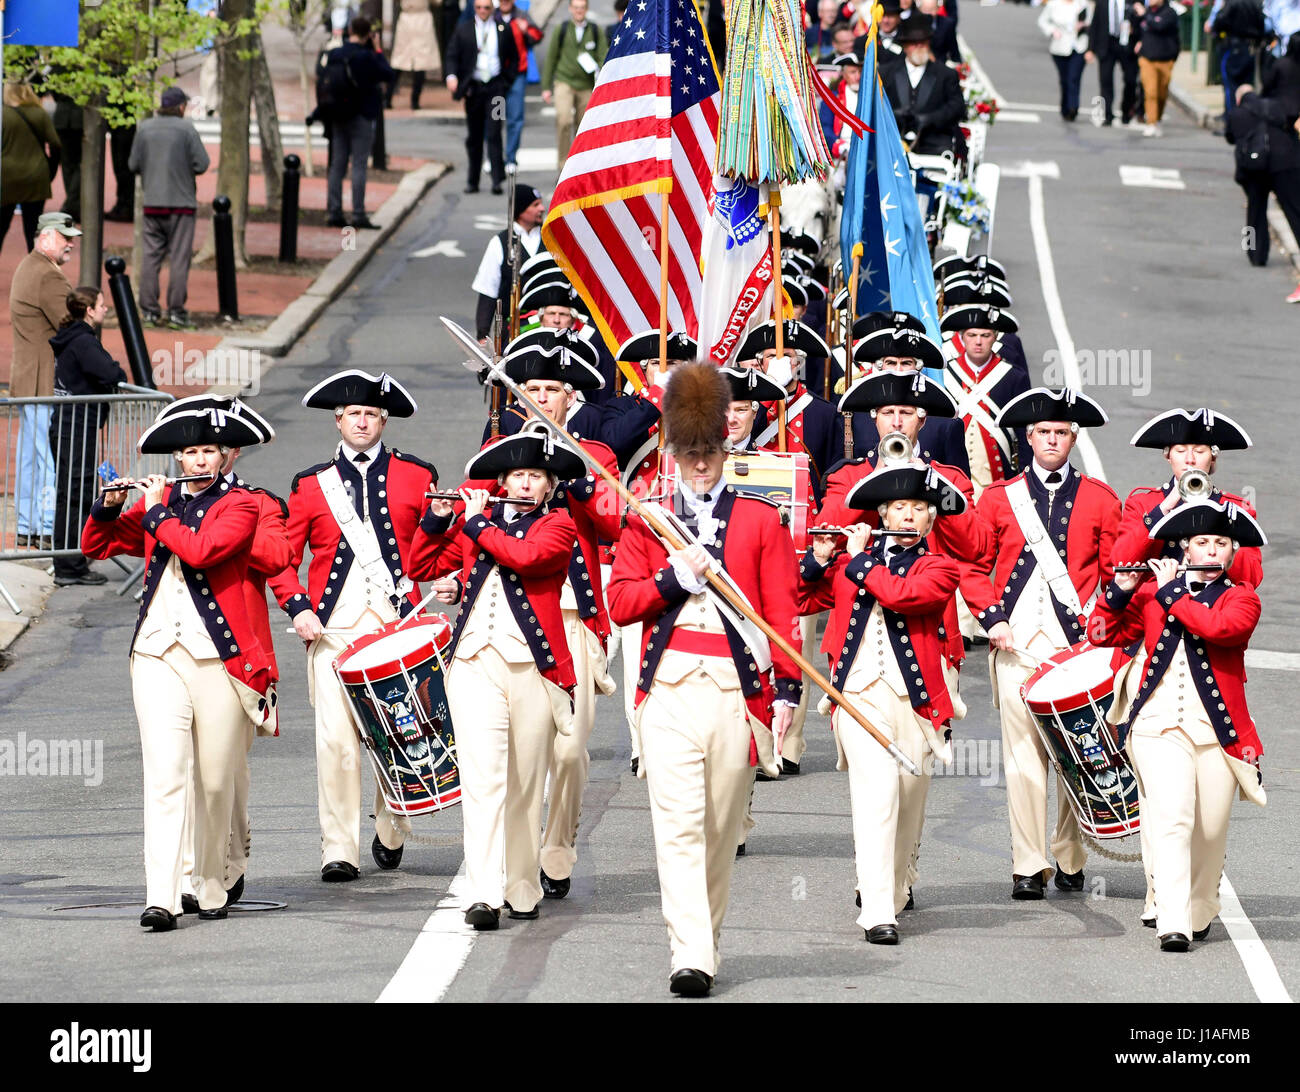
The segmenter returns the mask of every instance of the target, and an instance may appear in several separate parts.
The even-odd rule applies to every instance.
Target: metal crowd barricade
[[[99,469],[111,467],[117,476],[138,479],[152,473],[167,473],[170,459],[167,455],[141,456],[135,447],[139,437],[173,396],[155,390],[123,383],[113,395],[0,398],[0,453],[0,561],[24,561],[79,557],[81,532],[101,483]],[[114,558],[125,575],[117,594],[125,594],[143,572],[143,560],[133,566]],[[21,613],[18,604],[0,582],[0,595],[15,613]]]

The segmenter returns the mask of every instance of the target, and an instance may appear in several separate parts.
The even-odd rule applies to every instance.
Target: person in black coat
[[[1129,0],[1098,0],[1088,31],[1088,49],[1085,55],[1086,64],[1096,60],[1100,92],[1104,105],[1104,125],[1111,126],[1114,120],[1114,69],[1117,64],[1122,74],[1120,117],[1122,125],[1130,125],[1141,113],[1142,93],[1136,52],[1138,19]]]
[[[485,138],[487,144],[493,194],[503,194],[505,169],[502,121],[504,110],[493,110],[493,102],[504,99],[519,69],[519,58],[514,36],[507,25],[496,18],[491,0],[474,0],[474,18],[458,23],[447,49],[446,84],[455,99],[464,101],[467,127],[467,169],[465,193],[478,193]]]
[[[56,460],[56,485],[54,541],[55,550],[79,549],[82,530],[97,494],[95,471],[98,433],[107,418],[107,406],[82,403],[56,407],[50,422],[50,445]],[[127,382],[126,374],[101,346],[96,333],[108,311],[102,292],[92,287],[80,287],[67,295],[67,313],[54,337],[49,339],[56,356],[54,391],[55,396],[79,396],[116,393],[117,384]],[[79,553],[74,557],[54,557],[55,583],[60,586],[76,584],[96,585],[105,583],[107,578],[91,570],[85,556]]]
[[[883,83],[904,140],[912,132],[911,150],[922,155],[939,155],[952,150],[959,158],[966,154],[966,144],[959,125],[967,114],[958,74],[955,69],[935,61],[931,52],[932,22],[929,16],[917,13],[901,24],[896,40],[904,48],[905,62],[891,66]]]
[[[1244,190],[1247,201],[1245,249],[1251,265],[1264,266],[1267,262],[1270,241],[1267,217],[1268,195],[1273,192],[1293,232],[1300,238],[1300,139],[1297,135],[1299,103],[1289,95],[1271,97],[1255,94],[1251,85],[1244,84],[1236,89],[1237,106],[1228,114],[1225,137],[1236,149],[1236,181]]]

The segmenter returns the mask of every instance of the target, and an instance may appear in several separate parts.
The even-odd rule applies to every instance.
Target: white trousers
[[[188,835],[186,817],[189,798],[193,791],[193,887],[202,910],[224,907],[227,894],[225,880],[237,771],[245,752],[247,715],[221,660],[197,661],[178,644],[160,656],[134,654],[131,659],[132,691],[140,730],[144,780],[144,812],[146,903],[179,915]]]
[[[906,903],[910,888],[917,876],[917,861],[924,820],[924,811],[934,763],[923,733],[931,729],[921,724],[908,701],[895,695],[886,685],[877,683],[864,692],[846,695],[866,718],[923,771],[919,778],[910,774],[853,719],[836,709],[834,721],[839,744],[848,766],[858,890],[862,901],[857,923],[866,930],[881,924],[897,924],[896,916]]]
[[[466,877],[466,906],[480,901],[498,909],[507,901],[515,911],[530,911],[541,900],[539,845],[543,794],[556,731],[552,704],[542,677],[533,663],[509,664],[489,645],[465,660],[454,660],[447,677],[447,694],[456,737],[460,778]]]
[[[782,746],[782,757],[796,763],[800,762],[807,749],[804,734],[804,724],[814,688],[805,674],[802,679],[802,691],[800,701],[794,712],[792,722]],[[818,665],[818,654],[816,636],[817,625],[819,614],[800,616],[800,624],[802,639],[801,651],[804,658],[814,665]]]
[[[641,671],[642,623],[634,623],[620,628],[619,636],[622,666],[624,705],[631,743],[631,757],[638,760],[642,753],[638,713],[636,709],[637,683]]]
[[[1208,925],[1220,911],[1218,891],[1226,855],[1227,829],[1237,783],[1219,744],[1197,745],[1178,728],[1157,736],[1130,734],[1127,746],[1139,784],[1143,851],[1154,892],[1158,935],[1177,932],[1189,936]]]
[[[731,876],[752,774],[749,759],[751,732],[741,690],[723,691],[699,669],[674,684],[654,684],[639,711],[641,758],[647,780],[663,911],[669,934],[672,971],[690,967],[715,976],[719,960],[719,937],[728,902]]]

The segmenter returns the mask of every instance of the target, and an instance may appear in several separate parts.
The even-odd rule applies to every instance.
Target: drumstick
[[[322,628],[320,635],[342,635],[351,634],[355,631],[349,629],[327,628]],[[297,630],[293,627],[288,627],[285,631],[286,634],[296,634]]]

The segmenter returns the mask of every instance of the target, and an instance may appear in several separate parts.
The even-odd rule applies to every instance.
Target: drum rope
[[[1080,831],[1082,839],[1090,850],[1107,859],[1121,863],[1135,863],[1141,861],[1142,857],[1141,852],[1130,854],[1116,852],[1106,849],[1102,843],[1086,832]]]

